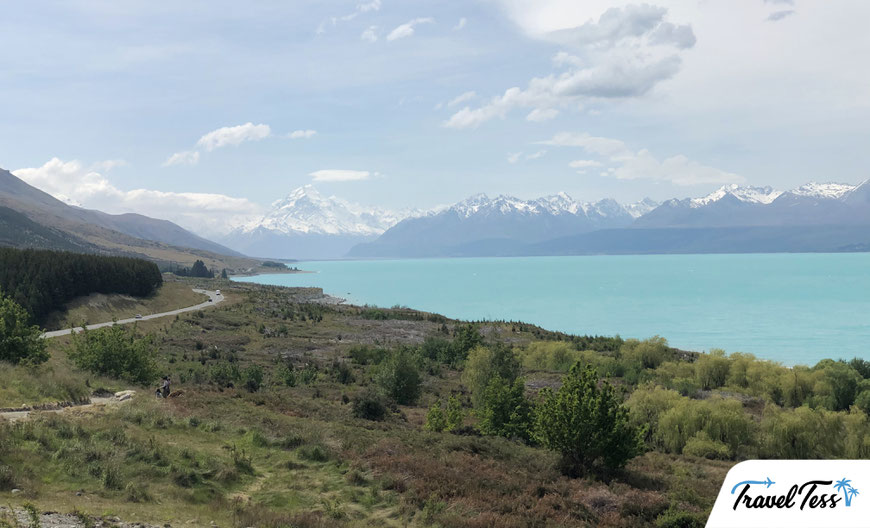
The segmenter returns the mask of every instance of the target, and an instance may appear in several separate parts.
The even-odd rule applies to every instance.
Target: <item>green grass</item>
[[[384,421],[372,422],[352,417],[352,397],[372,388],[374,366],[356,363],[347,356],[358,345],[391,349],[401,344],[417,344],[430,335],[450,336],[456,322],[402,310],[398,315],[371,319],[359,308],[307,306],[296,297],[310,292],[216,281],[189,280],[182,284],[222,288],[229,300],[211,309],[142,323],[138,328],[155,336],[162,371],[171,375],[178,398],[157,401],[144,386],[133,401],[113,408],[40,417],[28,422],[0,426],[0,503],[17,505],[26,500],[43,510],[117,516],[126,521],[192,526],[321,526],[650,526],[668,510],[704,515],[712,505],[722,479],[733,463],[651,452],[632,461],[626,470],[607,480],[571,479],[558,474],[555,454],[506,439],[427,432],[422,428],[426,411],[435,399],[457,394],[467,406],[468,395],[456,370],[434,364],[425,372],[422,397],[416,405],[394,407]],[[71,367],[65,358],[66,337],[50,341],[51,362],[33,372],[20,367],[0,369],[0,402],[56,398],[72,389],[86,393],[101,385],[116,389],[127,388],[117,381],[96,379]],[[216,366],[227,364],[243,370],[256,363],[266,372],[263,389],[251,394],[238,381],[232,388],[215,384],[209,375]],[[548,335],[529,325],[487,323],[484,335],[521,346]],[[332,364],[343,360],[355,382],[343,385]],[[279,367],[290,364],[298,375],[296,387],[286,386]],[[558,381],[558,372],[542,369],[529,380]],[[22,495],[10,495],[12,486],[24,490]],[[302,382],[305,365],[312,375]]]
[[[65,311],[61,313],[53,314],[46,323],[46,329],[53,330],[79,326],[83,323],[94,324],[120,319],[132,318],[137,314],[145,315],[164,312],[199,304],[207,300],[207,296],[194,292],[188,284],[181,282],[172,282],[166,281],[154,296],[146,298],[139,298],[123,295],[116,295],[94,294],[75,300],[68,304]]]

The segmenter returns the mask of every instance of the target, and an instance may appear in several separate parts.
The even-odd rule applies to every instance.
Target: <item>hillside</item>
[[[63,250],[145,258],[165,268],[172,264],[190,266],[197,259],[203,260],[209,268],[243,271],[257,267],[260,263],[225,247],[197,236],[170,222],[133,214],[114,215],[70,206],[27,184],[7,171],[0,169],[0,246]]]
[[[865,458],[869,456],[870,364],[859,359],[788,368],[744,354],[699,354],[672,349],[662,337],[643,340],[561,334],[518,322],[467,323],[405,308],[388,309],[325,304],[320,290],[283,288],[202,279],[181,281],[187,285],[221,289],[228,300],[211,309],[97,332],[125,354],[153,353],[151,376],[171,375],[174,398],[155,400],[152,386],[78,368],[72,352],[84,342],[98,350],[103,337],[81,341],[66,336],[49,340],[50,361],[41,367],[0,367],[0,408],[30,403],[87,401],[91,391],[138,390],[133,400],[119,405],[36,415],[23,427],[0,423],[0,458],[9,469],[0,474],[0,501],[18,509],[26,499],[40,511],[74,513],[87,520],[116,516],[125,521],[192,526],[437,526],[463,528],[500,526],[701,527],[728,469],[740,460],[755,458]],[[536,413],[549,389],[558,390],[574,362],[590,365],[594,374],[612,383],[632,427],[643,427],[645,450],[618,470],[591,469],[579,479],[565,474],[559,455],[528,436],[528,413]],[[497,391],[494,376],[508,376],[520,390]],[[828,442],[831,430],[849,441]]]

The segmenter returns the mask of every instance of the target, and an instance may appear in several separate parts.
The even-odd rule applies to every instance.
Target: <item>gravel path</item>
[[[111,326],[118,324],[127,324],[139,321],[155,319],[191,311],[200,310],[218,304],[224,300],[224,296],[219,294],[215,291],[204,290],[194,288],[193,291],[207,295],[210,300],[193,306],[155,314],[144,315],[140,318],[132,318],[106,322],[87,326],[88,329],[94,329]],[[70,334],[75,331],[77,333],[83,330],[80,326],[76,328],[60,330],[47,332],[43,334],[43,338],[51,338]]]

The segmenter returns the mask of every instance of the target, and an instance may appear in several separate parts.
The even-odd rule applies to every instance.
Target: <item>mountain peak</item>
[[[826,183],[810,182],[789,192],[798,196],[834,199],[838,199],[860,186],[830,182]]]

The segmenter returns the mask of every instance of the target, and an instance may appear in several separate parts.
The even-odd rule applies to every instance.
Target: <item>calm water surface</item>
[[[250,282],[288,286],[317,286],[352,303],[385,306],[402,305],[464,319],[502,319],[527,321],[549,329],[581,334],[600,334],[642,338],[661,334],[674,346],[698,351],[714,348],[751,353],[789,365],[812,364],[823,358],[870,357],[870,253],[846,254],[688,255],[547,257],[304,262],[297,266],[317,273],[264,275],[239,279]]]

